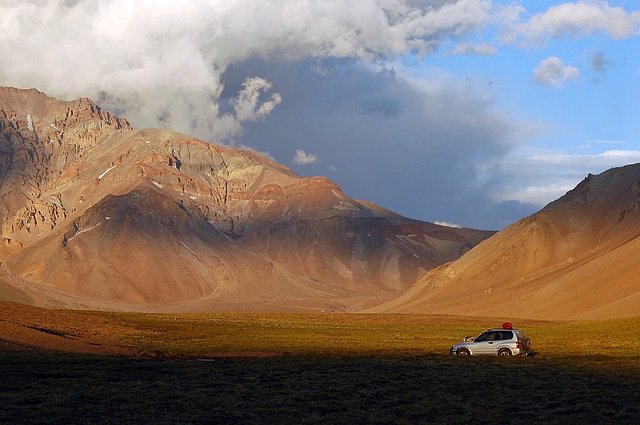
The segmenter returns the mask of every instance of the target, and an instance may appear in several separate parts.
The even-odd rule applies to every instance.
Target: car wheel
[[[468,349],[464,348],[461,348],[456,351],[457,356],[458,355],[470,355],[470,353]]]
[[[503,348],[499,350],[498,353],[499,356],[511,356],[512,354],[512,352],[507,348]]]

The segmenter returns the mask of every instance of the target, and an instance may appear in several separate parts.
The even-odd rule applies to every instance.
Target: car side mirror
[[[470,336],[466,336],[468,337],[465,337],[464,342],[473,342],[474,340],[474,338]]]

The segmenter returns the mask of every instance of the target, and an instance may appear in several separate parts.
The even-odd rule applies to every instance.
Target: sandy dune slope
[[[393,301],[378,307],[374,311],[397,312],[445,313],[477,315],[508,316],[550,319],[594,319],[634,316],[640,315],[640,215],[640,163],[610,170],[599,175],[590,175],[574,189],[539,212],[512,225],[477,246],[458,260],[438,267],[422,276],[406,294]]]

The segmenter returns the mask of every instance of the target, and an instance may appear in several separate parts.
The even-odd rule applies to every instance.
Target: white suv
[[[450,350],[450,354],[455,355],[503,355],[507,356],[516,355],[523,355],[531,352],[531,343],[529,338],[525,337],[524,333],[520,330],[513,328],[512,324],[507,322],[503,324],[501,328],[490,329],[484,332],[476,338],[466,337],[463,342],[453,345]]]

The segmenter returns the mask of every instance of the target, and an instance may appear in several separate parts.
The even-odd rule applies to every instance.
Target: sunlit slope
[[[427,273],[402,297],[375,309],[375,311],[437,313],[523,317],[547,319],[590,318],[606,318],[640,316],[640,263],[638,255],[640,243],[640,163],[610,170],[599,175],[590,175],[574,189],[539,212],[512,225],[482,243],[458,260],[439,267]]]
[[[23,292],[37,305],[152,311],[260,311],[357,310],[397,297],[427,270],[457,258],[493,232],[448,228],[403,217],[366,202],[355,201],[325,177],[300,177],[286,167],[258,153],[204,142],[166,129],[134,130],[125,120],[103,111],[91,100],[59,101],[37,91],[0,88],[0,219],[3,225],[0,258],[14,278],[8,280],[12,296]]]

